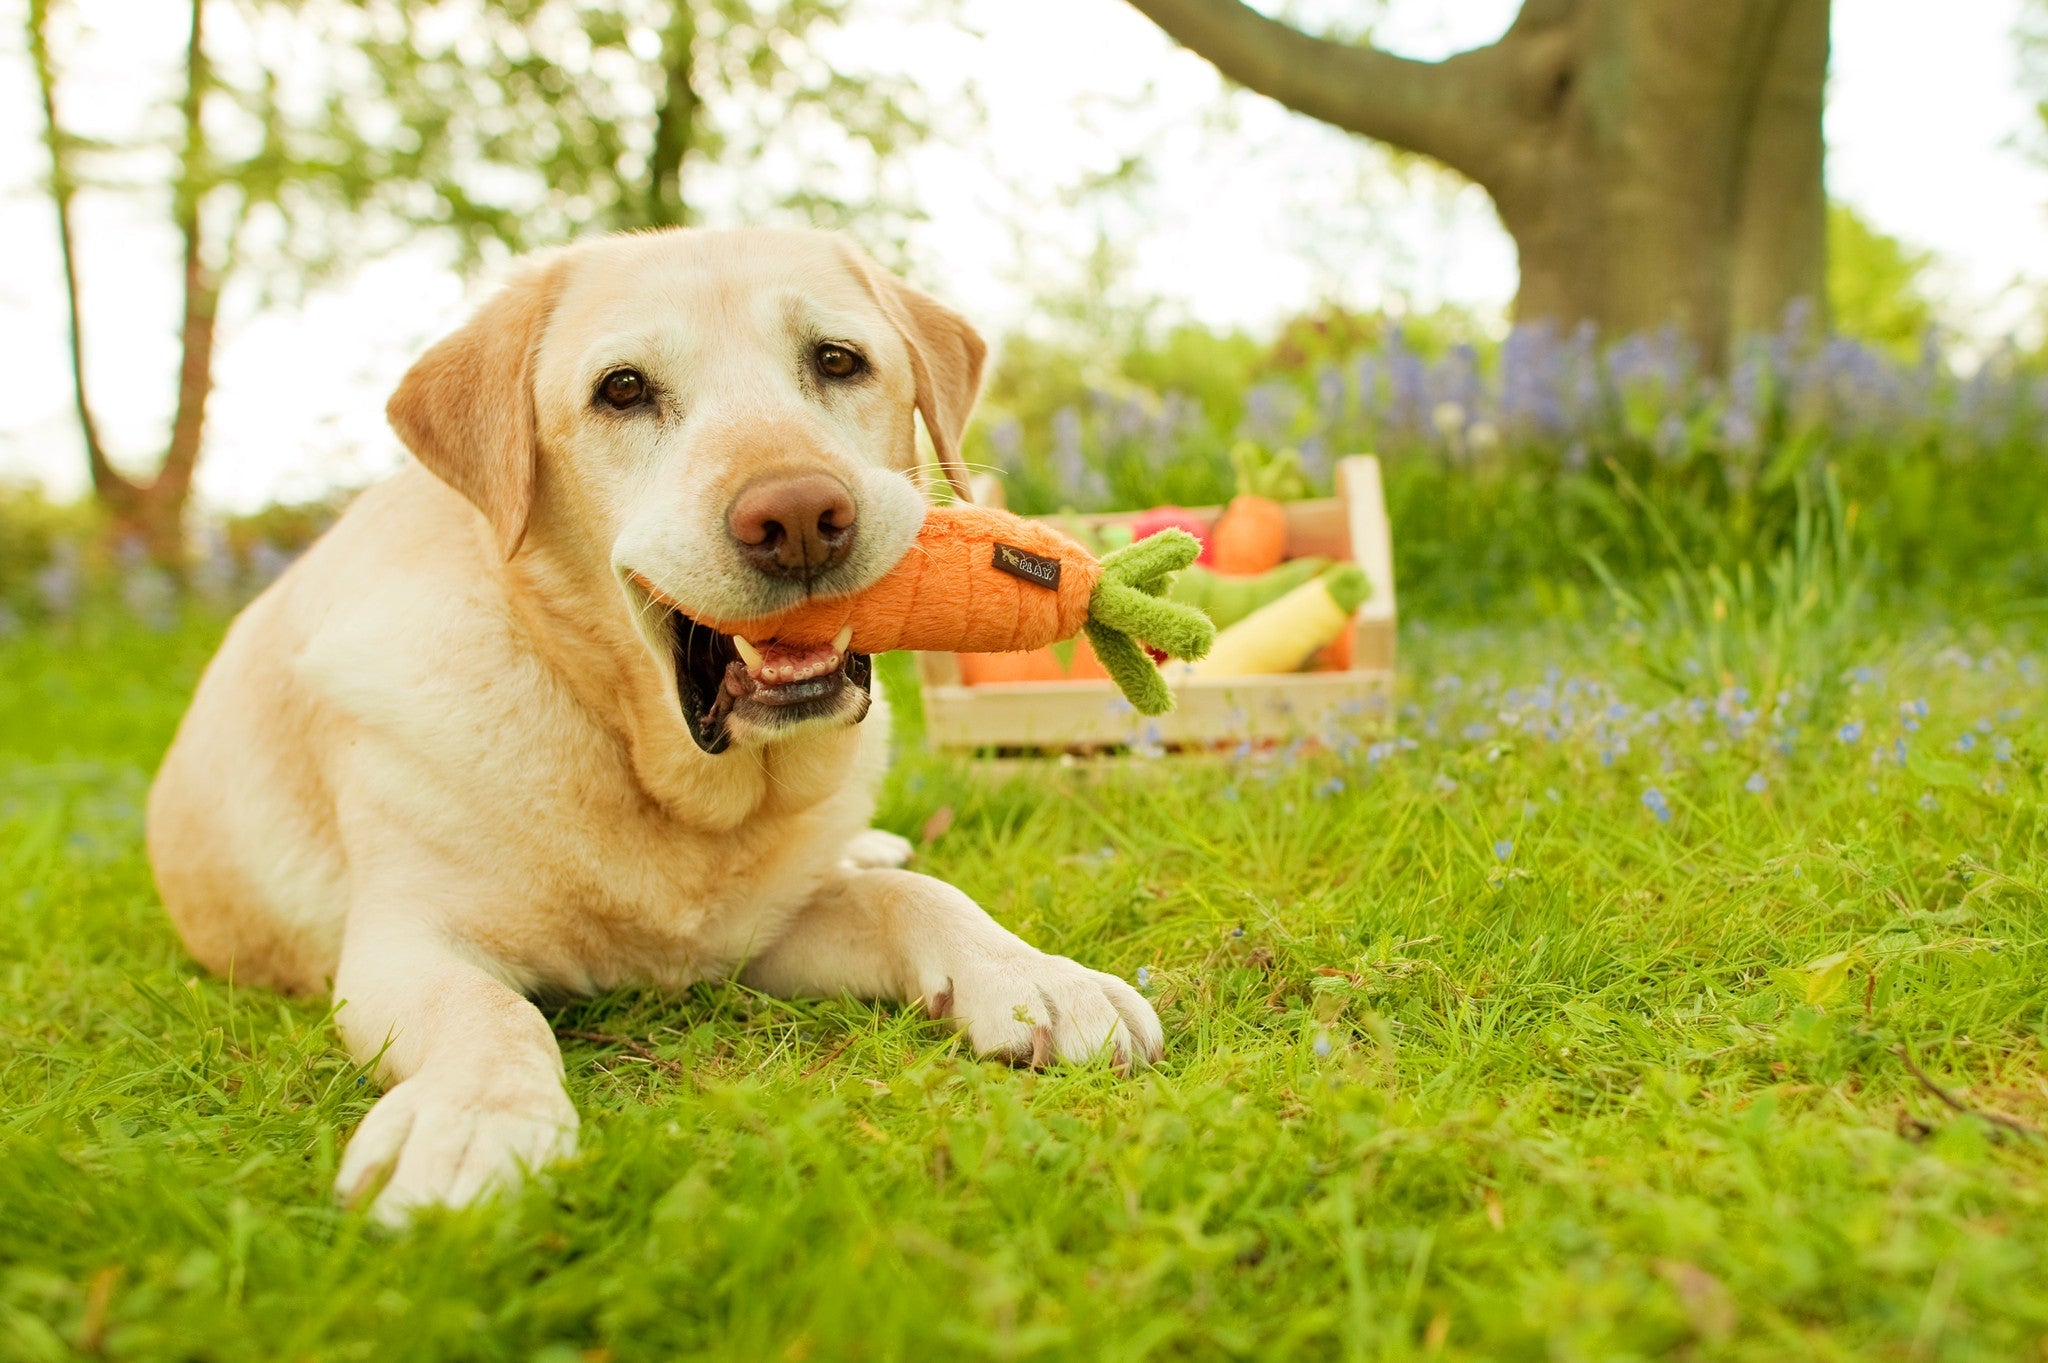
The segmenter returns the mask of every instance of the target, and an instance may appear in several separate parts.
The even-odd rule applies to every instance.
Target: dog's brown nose
[[[767,477],[746,486],[730,504],[727,523],[742,556],[759,570],[771,576],[808,581],[846,560],[856,535],[856,507],[850,490],[836,478],[820,473]]]

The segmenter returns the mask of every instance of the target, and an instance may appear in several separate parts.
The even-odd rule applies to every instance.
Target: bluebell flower
[[[1678,461],[1688,451],[1688,429],[1684,419],[1676,410],[1666,413],[1657,426],[1653,443],[1655,451],[1660,458],[1668,462]]]
[[[1356,360],[1353,371],[1353,382],[1358,395],[1361,415],[1370,418],[1376,415],[1379,407],[1380,367],[1370,355]]]
[[[1510,840],[1503,839],[1496,842],[1493,848],[1494,854],[1499,861],[1506,862],[1511,858],[1514,850],[1514,843]]]
[[[124,602],[133,616],[147,627],[160,632],[169,630],[176,623],[177,589],[169,575],[152,564],[145,563],[122,573],[121,592]]]
[[[1837,739],[1845,744],[1859,742],[1863,734],[1863,724],[1859,721],[1850,721],[1842,725],[1837,732]]]
[[[997,456],[998,462],[1003,468],[1013,470],[1020,466],[1023,452],[1023,427],[1015,417],[1005,416],[993,424],[989,429],[990,441]]]
[[[1296,416],[1302,404],[1301,394],[1292,384],[1275,380],[1255,385],[1245,393],[1246,415],[1239,434],[1264,444],[1278,446],[1287,443],[1292,433]]]
[[[249,557],[250,575],[258,587],[267,585],[283,573],[297,558],[297,553],[282,549],[267,538],[258,540],[251,550]]]
[[[1750,451],[1757,443],[1760,436],[1760,429],[1755,417],[1748,412],[1732,409],[1723,413],[1720,429],[1722,441],[1736,450]]]
[[[51,616],[64,617],[72,613],[78,602],[82,585],[78,548],[66,540],[52,545],[51,561],[35,574],[35,586],[45,609]]]
[[[1334,424],[1342,419],[1350,388],[1341,368],[1334,364],[1327,364],[1319,371],[1316,381],[1318,404],[1325,423]]]
[[[1954,747],[1958,752],[1967,753],[1973,750],[1976,745],[1976,737],[1973,733],[1965,732],[1956,740]]]
[[[1312,1048],[1315,1055],[1319,1058],[1326,1058],[1331,1054],[1332,1044],[1328,1032],[1319,1032],[1315,1037]]]
[[[1744,783],[1744,788],[1752,794],[1761,794],[1766,790],[1768,783],[1764,774],[1760,771],[1752,774]]]
[[[1142,965],[1137,968],[1135,975],[1136,987],[1142,990],[1149,988],[1152,982],[1152,974],[1148,967]]]
[[[1660,823],[1671,821],[1672,811],[1660,789],[1652,787],[1646,790],[1641,798],[1643,804],[1657,819]]]
[[[1087,471],[1082,443],[1082,427],[1080,413],[1073,406],[1063,406],[1054,413],[1052,420],[1055,472],[1064,493],[1079,493],[1085,484]]]

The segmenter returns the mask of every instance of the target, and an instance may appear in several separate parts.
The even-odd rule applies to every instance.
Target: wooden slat
[[[1193,678],[1173,683],[1177,705],[1172,713],[1154,718],[1137,715],[1110,683],[1099,681],[1004,683],[975,686],[926,686],[924,704],[928,741],[940,747],[1081,749],[1146,744],[1219,744],[1245,740],[1280,740],[1341,729],[1364,733],[1388,727],[1392,673],[1355,671],[1237,678]]]
[[[1340,461],[1336,471],[1340,502],[1346,514],[1349,555],[1365,572],[1372,591],[1353,619],[1353,668],[1393,671],[1396,662],[1397,600],[1393,569],[1390,522],[1387,515],[1378,460],[1369,456],[1353,456]]]

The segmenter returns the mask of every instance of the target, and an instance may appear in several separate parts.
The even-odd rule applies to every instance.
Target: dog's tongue
[[[841,655],[831,642],[805,645],[769,641],[753,646],[759,657],[758,663],[751,658],[745,659],[749,673],[759,685],[782,685],[805,680],[832,672],[841,664]]]

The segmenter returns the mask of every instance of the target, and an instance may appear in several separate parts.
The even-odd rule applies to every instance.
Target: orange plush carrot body
[[[694,618],[720,632],[796,644],[824,644],[852,625],[851,651],[872,654],[904,649],[940,652],[1000,653],[1032,650],[1080,634],[1102,566],[1084,547],[1057,529],[1001,511],[968,505],[931,508],[912,547],[888,574],[861,592],[847,596],[814,598],[786,612],[759,619]]]
[[[1241,493],[1232,500],[1212,532],[1212,564],[1216,573],[1237,576],[1255,576],[1271,570],[1284,560],[1288,530],[1284,506],[1271,498]]]
[[[1103,668],[1141,711],[1160,714],[1172,704],[1165,683],[1133,639],[1142,639],[1174,657],[1193,659],[1205,653],[1215,631],[1205,615],[1181,603],[1160,599],[1173,574],[1193,560],[1201,546],[1184,531],[1167,530],[1098,560],[1074,539],[1044,524],[991,508],[955,505],[930,509],[914,543],[894,568],[863,591],[835,597],[814,597],[772,616],[727,619],[689,611],[640,578],[649,595],[714,631],[728,635],[755,666],[766,644],[822,650],[820,659],[799,662],[800,668],[834,666],[842,653],[868,654],[899,650],[988,654],[1030,651],[1086,633]]]
[[[1238,492],[1211,531],[1209,565],[1218,574],[1252,577],[1269,571],[1285,560],[1288,535],[1287,517],[1281,499],[1306,495],[1296,453],[1290,450],[1269,456],[1249,442],[1239,442],[1230,455],[1238,477]]]
[[[966,653],[957,655],[961,681],[970,686],[1002,683],[1109,679],[1109,674],[1095,657],[1086,637],[1073,641],[1071,653],[1063,660],[1056,647],[1050,646],[1026,652]]]

